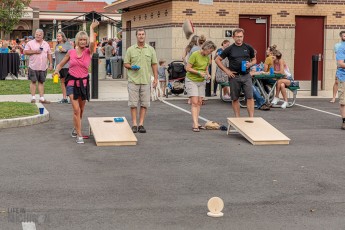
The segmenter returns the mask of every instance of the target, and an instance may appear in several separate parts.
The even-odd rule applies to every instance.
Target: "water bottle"
[[[208,75],[206,74],[205,73],[204,77],[206,81],[206,83],[209,83],[211,81],[208,79]]]

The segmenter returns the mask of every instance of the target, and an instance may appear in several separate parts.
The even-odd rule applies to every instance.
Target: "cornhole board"
[[[97,146],[116,146],[133,145],[137,145],[137,139],[127,121],[125,117],[121,117],[125,120],[122,122],[115,122],[113,117],[90,117],[88,118],[90,130],[90,135],[93,134],[95,141]]]
[[[251,117],[244,117],[240,118],[227,118],[229,126],[228,129],[228,135],[232,126],[236,130],[250,142],[254,145],[286,145],[290,143],[290,139],[270,124],[261,117],[249,118]]]

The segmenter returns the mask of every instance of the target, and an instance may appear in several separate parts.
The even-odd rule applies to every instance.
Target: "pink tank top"
[[[83,78],[88,76],[88,69],[90,65],[91,61],[91,55],[90,50],[87,48],[83,50],[82,54],[79,58],[75,49],[73,49],[69,50],[68,52],[70,56],[69,65],[69,74],[75,77],[76,78]],[[67,86],[74,86],[74,80],[69,80]],[[84,86],[86,86],[87,82],[86,78],[83,82]],[[79,87],[79,81],[77,81],[77,87]]]

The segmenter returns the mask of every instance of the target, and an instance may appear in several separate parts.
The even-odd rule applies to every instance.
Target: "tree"
[[[17,25],[21,18],[25,7],[28,6],[31,1],[32,0],[0,0],[0,24],[1,38],[6,34],[10,33],[13,29],[15,25]]]

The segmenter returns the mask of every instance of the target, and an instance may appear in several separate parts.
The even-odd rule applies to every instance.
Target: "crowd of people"
[[[246,98],[248,117],[254,117],[254,101],[258,109],[269,110],[270,106],[278,103],[280,94],[283,98],[282,109],[286,108],[288,104],[286,90],[290,85],[293,79],[286,61],[282,58],[282,54],[275,45],[268,47],[266,52],[267,56],[262,70],[258,69],[255,50],[250,44],[244,43],[244,29],[238,28],[233,31],[233,43],[225,39],[218,50],[214,43],[203,36],[193,36],[185,50],[183,56],[186,71],[185,88],[191,105],[192,125],[192,132],[198,132],[205,127],[199,124],[198,119],[205,95],[205,88],[206,82],[211,80],[210,66],[212,59],[212,52],[217,51],[214,59],[217,66],[216,74],[221,74],[227,78],[230,87],[223,87],[223,94],[231,98],[233,110],[236,117],[240,117],[240,108],[239,99],[242,93]],[[60,75],[63,98],[59,103],[68,103],[68,96],[73,109],[73,128],[71,134],[79,144],[84,143],[81,122],[86,102],[90,98],[89,75],[88,71],[91,61],[91,57],[94,52],[105,54],[107,74],[111,72],[108,60],[113,55],[122,55],[122,44],[121,40],[116,41],[105,39],[97,45],[95,40],[94,29],[98,24],[97,20],[90,25],[90,37],[84,30],[77,33],[74,44],[70,43],[62,31],[57,34],[57,42],[53,53],[48,43],[44,39],[44,32],[38,28],[33,39],[29,37],[15,44],[9,49],[8,44],[2,43],[1,51],[10,52],[14,49],[21,52],[29,57],[29,75],[32,103],[36,103],[36,83],[38,83],[39,97],[39,103],[51,103],[44,98],[44,84],[48,69],[53,69],[53,61],[52,54],[55,53],[55,69],[54,74]],[[151,86],[155,88],[159,82],[162,88],[166,87],[166,72],[167,68],[165,60],[158,61],[155,49],[146,43],[146,32],[142,28],[136,30],[137,43],[128,48],[124,60],[124,66],[127,70],[129,99],[128,103],[132,120],[132,132],[147,133],[144,124],[147,110],[150,106]],[[342,128],[345,129],[345,88],[344,83],[345,61],[345,31],[341,31],[340,36],[342,41],[337,50],[337,64],[338,68],[336,77],[339,83],[339,96],[343,121]],[[284,76],[276,80],[276,89],[275,96],[270,103],[265,100],[253,83],[253,76],[257,74],[272,74],[272,72]],[[274,83],[270,78],[267,82],[263,82],[264,86]],[[150,79],[153,74],[153,81]]]

